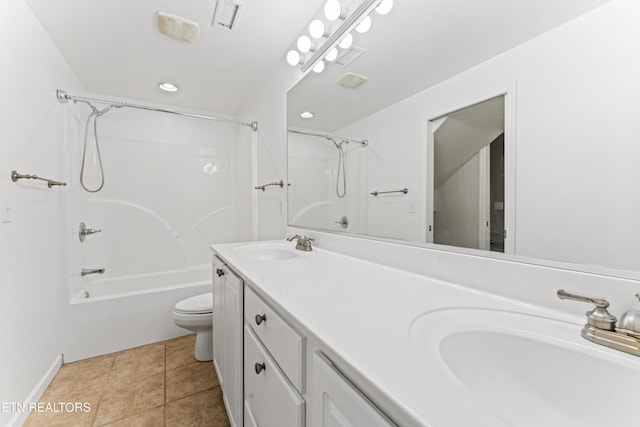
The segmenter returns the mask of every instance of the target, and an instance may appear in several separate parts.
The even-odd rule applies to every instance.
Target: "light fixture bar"
[[[352,31],[359,23],[361,19],[371,13],[379,4],[383,0],[364,0],[356,9],[352,14],[350,14],[336,30],[313,54],[301,67],[302,72],[306,72],[314,66],[319,60],[323,58],[329,50],[335,47],[340,42],[344,35]]]

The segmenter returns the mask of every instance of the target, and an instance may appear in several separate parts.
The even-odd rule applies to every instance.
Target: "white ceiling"
[[[344,69],[329,64],[322,74],[311,73],[291,91],[288,97],[288,120],[290,126],[317,130],[323,132],[334,132],[361,118],[447,79],[556,27],[609,1],[604,0],[396,0],[393,10],[385,17],[372,13],[373,22],[371,30],[363,35],[354,32],[354,44],[368,51]],[[347,71],[365,75],[369,80],[357,89],[346,89],[334,83]],[[316,115],[311,120],[300,119],[299,113],[306,110],[311,111]]]
[[[115,97],[153,102],[235,115],[244,106],[261,83],[273,70],[322,5],[325,0],[244,0],[245,5],[235,32],[231,33],[210,26],[217,0],[25,0],[33,11],[88,91]],[[322,79],[335,80],[347,70],[329,66],[323,75],[311,75],[303,82],[304,95],[301,99],[310,100],[330,110],[323,123],[322,115],[318,116],[312,128],[330,130],[351,122],[358,115],[366,115],[415,92],[417,87],[426,88],[540,34],[608,1],[607,0],[396,0],[393,11],[384,17],[373,14],[373,29],[365,35],[356,34],[355,43],[370,50],[348,68],[366,75],[371,79],[360,88],[345,95],[343,87],[322,85]],[[176,41],[160,34],[156,29],[154,19],[159,10],[200,23],[200,39],[193,44]],[[178,83],[181,89],[177,94],[165,94],[156,86],[161,80]],[[335,99],[350,111],[335,107]],[[296,125],[310,127],[308,122],[292,123]]]
[[[25,0],[88,91],[127,99],[140,100],[229,114],[235,114],[242,108],[265,77],[270,74],[308,22],[310,18],[322,4],[323,0],[244,0],[244,7],[236,30],[232,33],[210,26],[217,0]],[[173,40],[159,33],[155,26],[155,16],[158,10],[189,19],[200,24],[200,38],[193,44]],[[181,90],[175,94],[162,93],[156,85],[161,81],[177,82]]]

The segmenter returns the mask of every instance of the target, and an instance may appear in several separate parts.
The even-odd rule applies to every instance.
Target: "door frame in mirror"
[[[427,245],[437,247],[446,247],[450,250],[455,251],[460,248],[427,242],[428,232],[428,227],[432,223],[431,218],[433,210],[433,164],[434,141],[432,126],[433,121],[496,98],[504,97],[504,125],[505,189],[504,211],[505,231],[504,254],[509,255],[515,254],[516,242],[515,224],[516,220],[515,204],[516,200],[516,130],[517,80],[505,88],[458,102],[454,108],[441,108],[442,113],[429,116],[422,120],[422,136],[420,169],[421,183],[423,187],[419,189],[423,195],[422,206],[423,217],[421,218],[422,226],[421,238]],[[466,248],[463,252],[467,252]],[[481,252],[487,251],[477,250]]]

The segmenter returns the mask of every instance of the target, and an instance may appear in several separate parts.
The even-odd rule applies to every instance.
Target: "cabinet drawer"
[[[303,383],[303,359],[304,339],[293,329],[254,292],[247,286],[245,292],[245,315],[246,323],[250,325],[270,353],[291,382],[299,391],[304,392]]]
[[[244,384],[245,412],[248,416],[248,420],[261,427],[304,427],[304,400],[288,382],[284,375],[279,370],[275,362],[265,350],[249,326],[245,324],[244,331]]]

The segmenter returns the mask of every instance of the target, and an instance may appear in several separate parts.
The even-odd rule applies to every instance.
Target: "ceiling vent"
[[[157,28],[160,33],[177,40],[184,41],[192,43],[198,40],[199,32],[199,24],[181,17],[162,12],[157,12]]]
[[[236,29],[241,13],[244,7],[244,3],[237,0],[218,0],[216,6],[211,26],[224,30],[232,32]]]
[[[356,46],[352,46],[352,47],[343,51],[336,59],[333,64],[341,68],[342,68],[350,64],[366,52],[366,50],[362,48]]]
[[[354,89],[358,87],[367,82],[368,78],[362,75],[350,72],[348,72],[339,78],[336,82],[337,84],[346,88]]]

